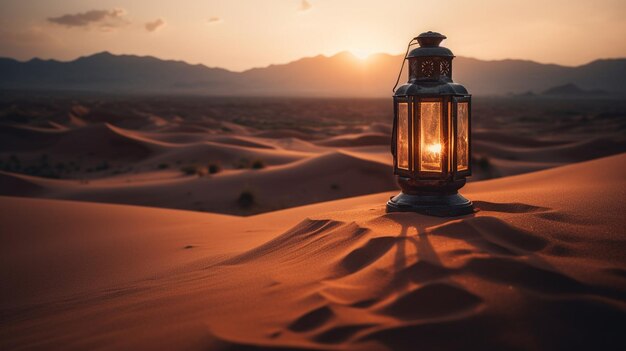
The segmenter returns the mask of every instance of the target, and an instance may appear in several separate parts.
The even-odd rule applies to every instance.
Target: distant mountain
[[[0,57],[0,89],[86,91],[116,93],[148,93],[262,96],[292,96],[383,97],[389,96],[403,57],[384,54],[371,55],[367,60],[361,60],[346,52],[329,57],[319,56],[301,59],[290,63],[252,69],[242,72],[235,72],[177,61],[161,60],[156,58],[128,55],[115,55],[105,52],[67,62],[35,59],[25,62]],[[484,61],[470,58],[458,57],[453,61],[453,77],[455,81],[464,84],[473,95],[494,95],[517,94],[529,91],[544,91],[553,87],[571,83],[584,89],[601,90],[620,95],[626,95],[626,59],[613,59],[599,60],[577,67],[569,67],[518,60]],[[402,81],[406,81],[406,68]]]
[[[585,97],[602,96],[609,95],[607,91],[599,89],[591,90],[585,90],[580,88],[576,85],[572,83],[567,84],[558,86],[550,88],[542,93],[543,95],[556,96],[572,96]]]
[[[26,62],[20,62],[10,59],[0,58],[0,88],[4,88],[32,90],[75,90],[113,92],[169,92],[179,90],[191,90],[200,86],[204,88],[217,87],[213,92],[219,91],[218,87],[227,86],[237,79],[237,74],[223,69],[211,68],[201,65],[191,65],[181,61],[166,61],[151,57],[143,57],[127,55],[113,55],[107,52],[103,52],[87,57],[82,57],[70,62],[34,59]]]

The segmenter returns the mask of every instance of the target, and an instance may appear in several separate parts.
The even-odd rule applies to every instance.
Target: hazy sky
[[[488,59],[514,58],[569,65],[584,64],[597,58],[626,57],[626,0],[602,0],[586,1],[564,0],[519,1],[515,0],[451,1],[392,0],[378,1],[350,0],[226,0],[222,1],[112,0],[0,0],[0,55],[24,60],[37,57],[67,60],[105,50],[113,53],[147,55],[239,70],[291,61],[305,56],[330,55],[346,50],[361,56],[374,52],[401,53],[412,37],[426,30],[439,31],[449,37],[444,43],[457,55]]]

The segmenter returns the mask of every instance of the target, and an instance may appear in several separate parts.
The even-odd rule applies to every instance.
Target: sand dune
[[[132,204],[246,215],[394,189],[389,148],[392,110],[388,100],[366,100],[258,99],[242,100],[225,98],[179,97],[139,97],[109,98],[103,97],[68,99],[45,97],[12,98],[7,96],[0,111],[0,170],[4,181],[0,185],[0,195],[28,196]],[[524,99],[477,99],[473,119],[473,174],[469,182],[531,172],[625,152],[623,102],[608,100],[595,101]],[[255,205],[241,207],[237,200],[245,192],[252,193]],[[289,191],[296,191],[303,196],[295,196]]]
[[[304,206],[245,218],[148,208],[7,197],[0,198],[2,233],[0,276],[6,288],[2,289],[0,343],[1,349],[133,349],[246,350],[279,349],[435,350],[471,348],[486,350],[519,349],[590,349],[617,350],[626,347],[623,325],[626,321],[626,238],[624,234],[626,154],[528,174],[469,184],[462,193],[476,202],[478,213],[455,219],[428,217],[410,213],[384,214],[384,203],[390,192]],[[312,169],[329,159],[356,162],[344,154],[333,153],[299,162]],[[294,172],[301,167],[287,165],[261,172]]]
[[[476,140],[473,146],[476,153],[489,155],[493,157],[512,160],[521,160],[533,162],[554,162],[557,160],[562,163],[566,163],[597,158],[604,152],[615,153],[626,147],[626,141],[622,142],[604,139],[596,139],[586,140],[542,147],[520,147],[498,144],[488,141]]]
[[[136,160],[144,158],[155,152],[161,151],[164,145],[135,135],[120,128],[106,123],[102,124],[93,124],[75,129],[61,130],[47,130],[28,127],[4,126],[0,127],[1,149],[8,151],[33,151],[44,152],[65,157],[72,156],[76,157],[85,156],[118,160]]]
[[[355,130],[354,134],[344,134],[311,141],[254,131],[247,127],[241,127],[237,134],[200,132],[130,130],[103,123],[81,125],[72,129],[56,130],[27,126],[0,126],[0,146],[21,162],[21,170],[14,165],[3,173],[0,194],[127,204],[246,215],[394,189],[395,185],[392,177],[388,135],[375,131],[389,127],[382,124],[341,126],[342,130]],[[479,129],[474,138],[474,176],[475,180],[532,172],[617,152],[626,148],[622,139],[587,138],[577,142],[564,139],[542,139],[521,135],[511,135],[491,130]],[[222,172],[207,176],[209,165],[217,166]],[[244,204],[238,201],[244,192],[252,195]],[[58,182],[47,177],[68,178]],[[255,161],[260,169],[251,169]],[[235,125],[226,123],[232,131]]]
[[[350,134],[338,136],[314,142],[318,145],[327,146],[343,147],[347,147],[377,145],[390,145],[390,138],[389,134],[377,133],[360,133],[358,134]]]
[[[295,138],[303,140],[309,140],[315,138],[312,135],[299,131],[288,129],[276,129],[270,130],[260,131],[254,134],[254,136],[266,138],[280,139],[281,138]]]
[[[551,139],[545,139],[522,135],[518,135],[501,131],[496,131],[482,128],[472,130],[472,136],[477,140],[481,140],[488,141],[492,143],[503,144],[514,147],[520,147],[533,148],[566,144],[571,141],[567,140]]]
[[[332,152],[317,156],[304,158],[299,161],[258,170],[241,170],[202,177],[192,176],[169,178],[152,177],[154,180],[137,181],[124,177],[113,179],[94,180],[86,184],[81,181],[46,179],[9,173],[0,173],[5,180],[0,186],[0,194],[29,196],[35,193],[37,197],[140,205],[242,215],[247,215],[336,199],[338,197],[351,197],[395,188],[395,181],[386,164],[340,152]],[[237,201],[243,192],[249,192],[253,197],[250,204]],[[178,153],[173,155],[165,154],[159,160],[164,162],[183,157]],[[263,159],[273,163],[281,161],[264,154],[265,150],[259,150],[256,155],[264,155]],[[197,154],[198,149],[184,148],[186,152],[192,151]],[[219,155],[216,149],[209,149],[213,156]],[[233,155],[225,154],[224,161]],[[282,152],[281,156],[286,157],[290,154]],[[201,150],[208,151],[203,143]]]

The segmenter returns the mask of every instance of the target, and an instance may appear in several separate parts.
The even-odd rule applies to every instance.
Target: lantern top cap
[[[421,47],[437,47],[443,40],[447,38],[446,36],[436,32],[429,31],[427,32],[422,33],[416,37],[415,38],[418,42]]]
[[[412,50],[408,53],[407,58],[424,57],[454,57],[453,53],[448,49],[444,47],[438,46],[442,41],[447,38],[446,36],[436,32],[428,31],[421,34],[414,38],[414,40],[417,40],[420,46]]]

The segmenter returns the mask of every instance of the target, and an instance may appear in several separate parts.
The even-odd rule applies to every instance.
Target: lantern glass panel
[[[451,127],[453,124],[453,118],[452,103],[448,101],[447,106],[447,118],[448,132],[447,136],[448,144],[444,152],[448,152],[447,163],[447,170],[451,173],[453,170],[454,162],[453,151],[454,153],[455,144],[453,136],[453,131]]]
[[[459,102],[457,105],[457,136],[456,140],[457,158],[457,170],[459,171],[468,170],[469,164],[469,109],[468,102]]]
[[[420,102],[420,171],[431,171],[442,172],[442,141],[441,126],[442,110],[440,102]]]
[[[408,103],[402,102],[398,103],[397,114],[398,112],[397,127],[397,166],[402,169],[409,170],[409,112]]]

